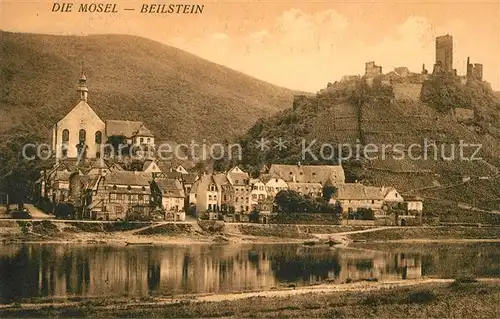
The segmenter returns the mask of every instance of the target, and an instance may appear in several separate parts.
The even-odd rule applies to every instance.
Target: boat
[[[144,246],[144,245],[148,246],[154,244],[151,242],[126,242],[127,247],[128,246],[131,245],[138,246],[136,245],[140,245]]]

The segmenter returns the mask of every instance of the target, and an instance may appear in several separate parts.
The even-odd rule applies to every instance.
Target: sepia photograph
[[[0,0],[0,318],[447,318],[500,318],[500,0],[279,0],[188,0],[181,2],[130,0]]]

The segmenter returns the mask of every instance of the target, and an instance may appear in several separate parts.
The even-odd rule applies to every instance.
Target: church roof
[[[59,121],[58,124],[64,120],[66,119],[77,118],[85,118],[89,119],[91,117],[95,117],[93,118],[97,119],[102,122],[102,121],[95,111],[90,107],[86,101],[82,100],[80,100],[78,104]]]
[[[150,130],[143,124],[139,129],[137,132],[135,132],[134,136],[154,137],[154,136]]]
[[[106,120],[105,125],[106,123],[106,136],[125,136],[126,138],[130,138],[134,136],[141,128],[141,126],[144,126],[143,122],[139,121],[135,121],[113,120]]]

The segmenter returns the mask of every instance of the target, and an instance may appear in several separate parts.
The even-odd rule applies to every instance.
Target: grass
[[[451,284],[429,284],[413,287],[406,287],[363,292],[346,292],[314,293],[277,298],[255,297],[230,301],[212,302],[193,302],[185,300],[175,304],[166,305],[150,304],[142,306],[133,302],[124,302],[105,299],[81,302],[77,306],[47,307],[39,309],[21,308],[0,309],[0,317],[117,317],[132,317],[136,318],[151,317],[176,318],[215,317],[250,318],[377,318],[479,318],[496,318],[499,313],[498,303],[500,296],[500,286],[493,283],[463,283],[462,289],[455,289]]]

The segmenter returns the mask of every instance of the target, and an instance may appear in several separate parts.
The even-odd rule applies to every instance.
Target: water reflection
[[[360,250],[344,250],[284,245],[207,246],[203,245],[144,247],[132,247],[68,245],[26,244],[0,246],[0,299],[4,302],[19,298],[40,297],[44,296],[63,297],[80,296],[85,297],[107,295],[124,296],[173,295],[177,294],[240,291],[266,289],[283,284],[309,284],[326,281],[341,283],[348,279],[375,278],[379,280],[409,279],[420,278],[422,274],[439,275],[441,269],[453,269],[454,265],[464,265],[458,261],[451,264],[446,261],[460,259],[460,255],[468,255],[459,251],[455,254],[443,256],[440,251],[430,252],[413,251],[409,248],[404,251],[387,252]],[[499,266],[491,263],[491,257],[499,258],[498,245],[488,248],[476,257],[475,263],[483,263],[482,274],[498,274]]]

